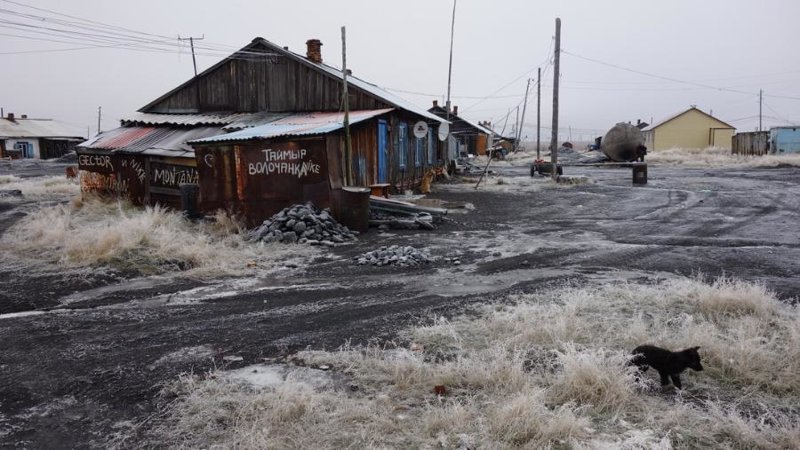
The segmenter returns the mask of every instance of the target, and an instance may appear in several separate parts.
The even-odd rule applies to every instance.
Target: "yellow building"
[[[651,150],[665,150],[673,147],[700,149],[708,147],[718,147],[731,149],[732,145],[732,137],[735,131],[734,127],[692,106],[691,108],[660,122],[650,126],[644,130],[645,142],[646,147]]]

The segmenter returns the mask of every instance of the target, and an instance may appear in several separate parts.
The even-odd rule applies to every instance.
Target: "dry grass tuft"
[[[42,201],[45,200],[61,200],[80,195],[80,186],[77,179],[68,179],[62,176],[35,177],[33,178],[21,178],[14,175],[0,175],[0,189],[5,190],[20,190],[22,193],[22,199]]]
[[[736,155],[731,153],[731,149],[713,147],[702,149],[671,148],[671,149],[647,152],[647,163],[677,165],[692,167],[774,167],[787,165],[794,166],[800,166],[800,154],[774,154],[759,156]]]
[[[95,199],[75,202],[38,209],[21,220],[5,233],[0,243],[2,249],[27,258],[33,257],[37,264],[75,268],[104,266],[146,274],[180,271],[194,275],[223,275],[272,269],[280,261],[290,257],[301,257],[316,254],[315,250],[299,246],[292,247],[248,242],[240,232],[242,228],[235,220],[220,213],[210,223],[194,223],[185,219],[181,213],[159,207],[137,208],[121,202],[106,202]]]
[[[360,388],[356,391],[324,389],[320,391],[293,384],[270,390],[230,384],[219,376],[187,378],[177,383],[177,401],[166,409],[167,418],[157,432],[158,439],[178,435],[183,446],[315,448],[339,447],[378,448],[508,448],[512,447],[639,448],[707,447],[722,448],[796,448],[800,437],[800,311],[780,302],[764,286],[725,278],[709,282],[698,278],[668,280],[653,284],[609,284],[536,295],[515,296],[512,306],[487,306],[480,317],[441,320],[407,331],[408,347],[344,347],[338,352],[306,351],[297,355],[310,366],[327,364]],[[657,375],[650,371],[637,381],[627,362],[632,347],[647,342],[673,349],[699,345],[706,371],[684,373],[684,392],[658,388]],[[436,397],[431,390],[441,383],[449,391],[445,397]]]

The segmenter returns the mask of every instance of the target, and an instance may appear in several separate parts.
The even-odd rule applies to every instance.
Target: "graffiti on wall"
[[[128,159],[123,159],[120,164],[124,168],[129,167],[133,172],[140,182],[144,182],[146,177],[146,173],[145,168],[143,163],[133,157],[126,158]]]
[[[78,156],[78,162],[80,170],[91,170],[95,171],[98,169],[114,172],[114,167],[110,155],[97,155],[83,154]]]
[[[309,154],[307,149],[301,148],[299,149],[264,149],[260,151],[263,155],[263,160],[248,163],[248,174],[251,175],[291,175],[301,179],[310,175],[319,175],[321,168],[319,164],[308,158]]]
[[[156,163],[151,163],[150,172],[150,185],[153,186],[178,189],[180,185],[188,183],[193,184],[197,184],[199,179],[198,172],[195,167],[176,165],[172,165]]]
[[[115,174],[106,174],[84,170],[80,170],[80,183],[82,192],[88,192],[103,193],[119,195],[125,195],[129,193],[130,188],[128,180],[122,179]]]

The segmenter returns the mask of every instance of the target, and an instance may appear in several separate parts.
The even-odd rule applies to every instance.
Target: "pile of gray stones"
[[[357,239],[358,232],[350,230],[336,221],[332,216],[329,209],[319,210],[310,201],[305,204],[297,204],[286,208],[266,220],[258,227],[250,232],[250,239],[268,243],[275,242],[333,246]]]
[[[402,267],[417,266],[431,262],[432,260],[430,256],[426,250],[419,250],[409,246],[403,246],[393,245],[391,246],[384,246],[377,250],[371,251],[355,257],[352,259],[359,265],[372,265],[379,266],[394,265]]]

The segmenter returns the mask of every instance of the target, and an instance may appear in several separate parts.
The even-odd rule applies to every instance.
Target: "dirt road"
[[[128,435],[152,422],[160,386],[183,372],[242,366],[285,355],[302,348],[335,348],[350,339],[354,343],[393,338],[403,326],[440,315],[456,315],[475,303],[503,300],[510,293],[565,286],[628,280],[645,280],[701,273],[711,276],[724,274],[748,280],[761,280],[790,302],[800,294],[800,243],[797,230],[800,217],[800,168],[756,169],[695,169],[651,167],[648,186],[631,187],[629,169],[568,169],[567,173],[588,175],[593,183],[568,187],[530,181],[527,167],[499,169],[502,174],[477,191],[469,185],[436,185],[429,197],[457,207],[435,231],[369,231],[356,244],[338,247],[308,266],[291,268],[276,277],[256,279],[130,279],[123,274],[109,272],[78,280],[56,274],[45,278],[0,267],[0,356],[0,443],[5,446],[41,447],[101,447],[116,436]],[[351,257],[392,243],[428,249],[437,260],[421,268],[354,266]],[[24,213],[37,205],[4,202],[0,197],[0,232],[4,232]],[[14,172],[14,167],[4,167],[0,175]]]

